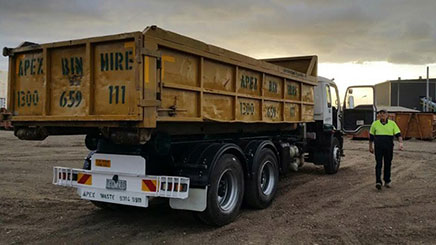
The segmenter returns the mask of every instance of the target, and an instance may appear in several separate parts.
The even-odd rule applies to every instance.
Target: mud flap
[[[196,188],[190,188],[189,191],[188,198],[184,199],[178,199],[170,198],[170,207],[174,209],[187,210],[196,211],[201,212],[205,210],[207,206],[207,189],[208,191],[207,185],[204,189]]]

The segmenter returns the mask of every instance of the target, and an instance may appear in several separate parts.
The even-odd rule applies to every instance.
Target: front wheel
[[[340,165],[341,160],[341,156],[342,154],[339,142],[337,138],[333,138],[331,146],[329,150],[328,156],[328,160],[324,165],[325,172],[328,174],[333,174],[337,173],[338,170]]]
[[[224,154],[219,159],[211,173],[210,182],[210,187],[207,194],[207,207],[205,211],[197,214],[198,218],[209,225],[222,226],[232,222],[237,218],[242,203],[244,192],[244,176],[241,164],[237,157],[232,154]]]

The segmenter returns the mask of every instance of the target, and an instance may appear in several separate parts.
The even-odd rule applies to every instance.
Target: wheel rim
[[[340,163],[341,160],[341,156],[339,147],[336,144],[333,149],[333,159],[335,167],[338,167]]]
[[[222,173],[218,181],[217,200],[218,205],[222,211],[230,211],[235,207],[237,203],[238,191],[237,181],[236,177],[232,171],[228,169]]]
[[[271,161],[267,161],[262,164],[260,175],[259,178],[260,186],[261,190],[264,195],[270,195],[272,192],[274,188],[275,182],[275,178],[273,166]]]

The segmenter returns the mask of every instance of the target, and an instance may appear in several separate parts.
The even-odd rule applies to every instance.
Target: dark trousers
[[[391,164],[393,157],[393,146],[377,146],[376,144],[375,148],[376,170],[376,183],[382,183],[381,178],[381,174],[383,163],[383,159],[384,161],[384,174],[383,178],[386,184],[387,183],[391,182]]]

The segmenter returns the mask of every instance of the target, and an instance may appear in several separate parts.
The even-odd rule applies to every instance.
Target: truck
[[[291,170],[297,170],[306,162],[323,165],[327,175],[336,173],[340,165],[343,147],[338,91],[334,81],[317,77],[317,56],[311,56],[258,60],[150,25],[144,31],[46,44],[25,42],[16,48],[3,48],[3,54],[9,57],[8,107],[11,112],[15,135],[21,140],[42,140],[51,135],[86,134],[85,145],[90,151],[81,169],[55,166],[53,170],[53,185],[75,187],[79,196],[103,209],[113,209],[123,205],[145,207],[154,199],[167,199],[171,208],[192,211],[199,220],[211,225],[220,226],[230,223],[238,217],[242,203],[257,209],[268,208],[276,195],[279,178]]]

